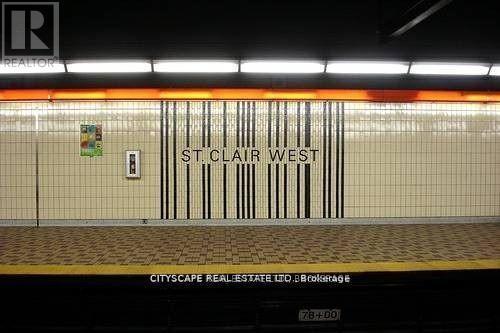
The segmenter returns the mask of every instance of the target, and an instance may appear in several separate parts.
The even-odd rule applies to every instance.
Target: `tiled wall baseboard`
[[[196,226],[259,226],[278,225],[289,226],[312,225],[390,225],[413,224],[446,224],[469,223],[500,223],[500,216],[480,217],[423,217],[409,218],[405,217],[399,218],[355,218],[333,219],[239,219],[189,220],[160,220],[156,219],[148,220],[38,220],[39,227],[64,226],[72,226],[76,227],[85,226],[93,227],[100,226]],[[27,226],[37,227],[37,220],[0,220],[0,227]]]

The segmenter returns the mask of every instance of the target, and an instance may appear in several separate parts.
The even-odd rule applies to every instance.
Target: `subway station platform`
[[[152,332],[284,332],[471,332],[497,332],[500,328],[500,309],[494,306],[500,297],[500,223],[487,223],[322,225],[210,226],[135,226],[105,227],[82,226],[0,227],[0,295],[7,306],[0,324],[0,331],[40,331],[106,332],[129,331]],[[350,276],[349,283],[320,283],[307,281],[303,283],[162,283],[150,279],[161,274],[189,274],[229,275],[243,274],[305,276]],[[339,321],[303,321],[301,315],[310,309],[338,309]]]
[[[0,274],[67,275],[101,275],[172,274],[198,273],[202,274],[251,273],[371,272],[500,269],[500,223],[468,223],[446,224],[371,225],[341,225],[191,226],[49,227],[0,227]]]

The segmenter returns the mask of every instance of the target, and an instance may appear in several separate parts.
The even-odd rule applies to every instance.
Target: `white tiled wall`
[[[6,157],[0,163],[7,165],[1,172],[0,196],[2,200],[0,211],[0,218],[35,218],[34,209],[35,205],[35,147],[38,143],[39,157],[39,219],[123,219],[156,218],[159,207],[158,191],[159,159],[159,102],[57,102],[53,103],[0,103],[1,120],[0,118],[2,155]],[[80,157],[80,124],[87,123],[103,124],[103,157]],[[142,150],[142,162],[143,178],[130,180],[125,178],[124,156],[126,150]],[[38,131],[36,131],[36,121],[33,116],[38,115]]]
[[[346,216],[367,217],[437,216],[487,216],[500,215],[500,104],[466,103],[345,103],[346,129]]]
[[[160,102],[115,101],[111,102],[0,103],[0,219],[36,219],[36,150],[38,145],[39,196],[38,209],[40,219],[160,219]],[[500,215],[500,104],[468,103],[391,103],[345,102],[345,127],[344,196],[345,217],[484,216]],[[323,113],[325,102],[311,100],[311,145],[320,150],[318,164],[311,166],[311,218],[322,217],[323,205],[323,133],[324,129]],[[103,157],[80,157],[79,126],[86,123],[103,124]],[[267,160],[257,167],[256,217],[267,218]],[[267,147],[267,122],[269,101],[256,101],[256,146]],[[125,179],[124,150],[142,150],[142,178],[137,180]],[[296,166],[289,165],[287,171],[288,186],[286,195],[288,218],[296,218]],[[221,129],[223,101],[212,101],[212,147],[222,148]],[[191,101],[191,146],[200,145],[202,101]],[[272,102],[272,136],[282,136],[285,124],[283,116],[285,101]],[[287,101],[288,146],[296,146],[297,101]],[[186,101],[179,101],[177,111],[178,151],[186,147]],[[214,187],[212,217],[220,217],[222,213],[220,191],[221,165],[214,165],[212,183]],[[192,164],[191,210],[201,205],[201,169]],[[235,101],[228,101],[225,108],[229,115],[228,130],[228,147],[235,147]],[[174,162],[178,165],[178,182],[185,185],[186,164],[170,157],[167,161],[171,178]],[[335,180],[336,118],[334,113],[332,145],[333,191],[336,187]],[[178,218],[186,218],[185,189],[180,187]],[[284,190],[282,177],[279,190],[273,190],[272,196],[280,195],[280,212],[284,211]],[[228,186],[235,188],[235,167],[228,168]],[[235,215],[235,198],[232,193],[228,203],[228,214]],[[275,122],[278,112],[280,133],[275,132]],[[172,138],[168,136],[165,143],[172,149]],[[171,136],[173,123],[169,117],[169,132]],[[191,214],[191,218],[201,218],[197,211]],[[273,165],[272,174],[274,185],[275,169]],[[307,102],[300,101],[301,109]],[[169,202],[174,199],[169,191]],[[170,206],[169,217],[174,214]]]

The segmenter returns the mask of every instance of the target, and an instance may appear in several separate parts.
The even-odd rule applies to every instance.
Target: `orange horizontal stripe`
[[[462,91],[397,90],[369,90],[335,89],[250,89],[228,88],[202,89],[146,89],[133,89],[126,88],[122,89],[51,89],[0,90],[0,101],[24,101],[47,100],[182,100],[285,100],[333,100],[356,101],[405,102],[425,101],[460,102],[500,102],[500,92]]]

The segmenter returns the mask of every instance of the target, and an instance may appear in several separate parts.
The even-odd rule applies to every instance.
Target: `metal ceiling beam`
[[[409,8],[402,16],[389,21],[383,24],[380,30],[381,34],[381,41],[385,42],[389,40],[400,36],[450,3],[454,0],[420,0]]]

